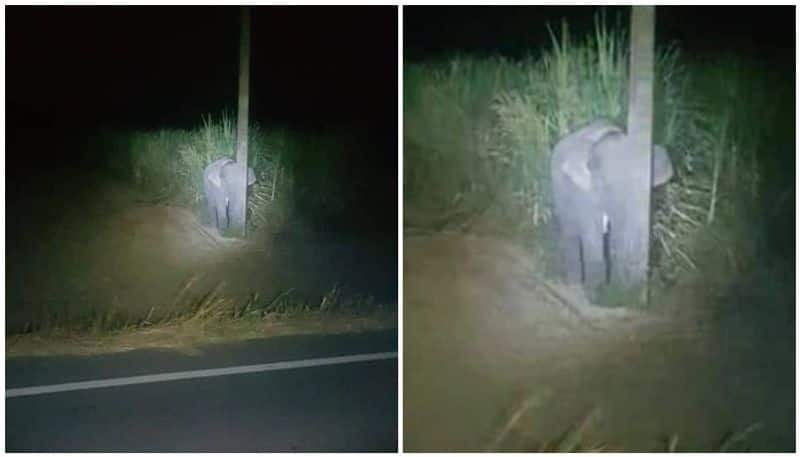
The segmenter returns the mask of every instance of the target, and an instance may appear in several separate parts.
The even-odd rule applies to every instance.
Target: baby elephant
[[[627,236],[641,228],[640,208],[631,196],[637,177],[650,174],[652,187],[664,184],[672,177],[674,170],[666,149],[658,145],[653,145],[651,169],[631,169],[632,158],[643,153],[631,147],[631,141],[623,130],[609,121],[600,119],[565,136],[555,145],[551,158],[551,176],[554,214],[557,222],[559,251],[565,280],[572,285],[583,285],[591,297],[597,289],[610,281],[617,282],[625,277],[621,265],[626,250]]]
[[[235,220],[241,220],[246,207],[245,203],[246,195],[242,195],[244,188],[243,181],[245,177],[242,166],[230,158],[223,158],[212,163],[205,168],[203,176],[204,190],[210,224],[221,233],[229,228],[231,219]],[[248,186],[256,182],[254,171],[248,167],[246,177]]]

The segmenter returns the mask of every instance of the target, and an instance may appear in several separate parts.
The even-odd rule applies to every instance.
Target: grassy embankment
[[[21,329],[7,333],[7,355],[39,353],[87,353],[153,346],[183,346],[204,342],[290,333],[354,331],[396,325],[394,305],[377,303],[373,297],[334,283],[323,295],[310,298],[289,287],[268,298],[252,292],[246,299],[232,297],[222,283],[200,285],[193,274],[174,296],[140,307],[145,313],[107,304],[71,303],[55,307],[41,306]],[[323,220],[342,208],[345,182],[337,178],[339,164],[329,163],[337,155],[331,152],[347,143],[332,135],[308,136],[285,130],[265,130],[254,124],[250,129],[249,164],[255,171],[258,181],[250,188],[248,206],[248,236],[256,243],[266,243],[273,234],[290,231],[301,233],[317,223],[308,214]],[[88,153],[101,160],[103,172],[112,179],[134,189],[140,204],[159,205],[188,209],[202,222],[204,209],[201,177],[203,168],[226,151],[232,156],[235,142],[235,124],[224,115],[219,120],[205,119],[200,127],[190,130],[125,131],[102,131],[91,139]],[[90,261],[76,258],[72,263],[75,269]],[[90,287],[98,282],[98,278],[89,278]]]

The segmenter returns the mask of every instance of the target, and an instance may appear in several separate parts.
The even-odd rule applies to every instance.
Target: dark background
[[[157,127],[197,125],[200,114],[236,107],[240,16],[238,8],[220,7],[9,7],[7,19],[7,100],[17,122],[52,123],[78,125],[92,124]],[[274,122],[309,127],[353,124],[396,127],[396,40],[396,10],[392,7],[252,7],[251,118],[265,123]]]
[[[763,170],[761,195],[765,212],[789,190],[790,198],[781,207],[781,212],[768,220],[759,215],[770,252],[794,264],[795,228],[795,63],[796,15],[794,6],[730,6],[677,7],[657,6],[656,11],[656,47],[677,45],[685,59],[696,60],[733,55],[741,58],[775,83],[773,89],[781,94],[775,128],[764,142],[765,148],[758,152]],[[578,40],[594,30],[594,22],[598,13],[604,13],[608,24],[620,24],[626,31],[630,22],[630,7],[416,7],[404,7],[404,61],[408,63],[440,60],[459,55],[485,56],[500,55],[514,59],[532,56],[553,46],[547,26],[559,34],[563,18],[567,20],[571,37]]]
[[[558,7],[536,6],[504,7],[408,7],[404,8],[404,52],[407,60],[415,61],[429,59],[460,52],[472,54],[500,54],[512,57],[523,57],[552,45],[547,25],[555,31],[560,31],[562,19],[566,19],[573,37],[592,32],[596,13],[603,11],[609,24],[621,23],[627,28],[630,20],[630,7]],[[656,11],[656,46],[677,43],[684,52],[692,55],[715,54],[728,51],[769,58],[794,60],[795,14],[793,6],[773,7],[716,6],[694,7],[679,7],[657,6]]]
[[[225,110],[235,116],[237,99],[240,11],[236,7],[52,7],[6,7],[6,63],[7,175],[12,178],[22,170],[35,167],[68,168],[76,166],[75,148],[80,148],[97,128],[142,129],[189,128],[201,125],[203,115],[219,116]],[[397,7],[380,7],[251,7],[252,32],[250,119],[267,128],[287,127],[309,138],[324,132],[351,137],[354,146],[334,159],[342,181],[357,183],[360,190],[347,196],[347,214],[338,215],[344,221],[357,214],[370,216],[371,227],[396,233],[397,166]]]

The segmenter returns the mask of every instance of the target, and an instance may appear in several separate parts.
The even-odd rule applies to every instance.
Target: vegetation
[[[251,124],[249,130],[249,144],[248,165],[255,170],[257,181],[248,191],[248,232],[263,230],[273,233],[290,228],[295,231],[322,221],[328,222],[342,213],[346,202],[354,192],[348,190],[354,184],[342,178],[346,164],[334,163],[335,152],[358,146],[352,136],[323,130],[313,135],[299,133],[283,128],[265,129],[257,124]],[[133,182],[148,201],[166,203],[191,208],[201,221],[205,217],[203,204],[202,172],[206,165],[222,157],[234,157],[236,132],[235,122],[224,113],[217,120],[207,115],[198,128],[187,130],[125,131],[102,131],[94,137],[90,148],[105,158],[105,168],[114,176]]]
[[[295,298],[292,290],[287,290],[270,299],[253,294],[241,305],[237,305],[237,300],[223,293],[224,283],[220,283],[212,290],[196,298],[188,293],[194,280],[190,280],[162,311],[153,306],[145,316],[132,315],[117,309],[89,309],[77,315],[70,315],[65,307],[62,314],[43,308],[42,315],[28,324],[23,332],[7,336],[8,355],[108,352],[152,345],[160,347],[169,346],[183,347],[210,340],[233,340],[263,337],[266,330],[276,334],[275,323],[296,324],[309,320],[322,329],[337,331],[390,327],[396,318],[387,306],[375,302],[374,297],[345,293],[339,285],[335,285],[317,301]],[[147,337],[164,332],[161,339]],[[341,316],[348,322],[337,322]]]
[[[285,317],[298,313],[309,312],[332,313],[355,313],[370,312],[382,307],[370,296],[360,296],[353,294],[343,294],[340,285],[335,285],[316,302],[293,298],[291,289],[283,292],[270,300],[265,300],[254,293],[242,306],[236,306],[234,299],[220,292],[224,283],[219,283],[216,287],[199,298],[185,299],[186,286],[173,302],[165,307],[166,311],[160,312],[153,306],[145,317],[130,316],[120,310],[110,309],[102,311],[97,309],[88,310],[83,314],[71,316],[67,313],[45,312],[41,318],[29,323],[24,333],[46,333],[55,331],[100,333],[132,328],[140,328],[178,323],[202,323],[248,319],[269,319],[281,316]]]
[[[551,30],[551,49],[520,61],[497,58],[457,57],[445,62],[404,64],[404,183],[407,226],[426,229],[476,230],[475,219],[481,219],[483,229],[523,240],[534,250],[537,258],[548,259],[554,255],[548,227],[551,222],[548,162],[552,146],[565,134],[599,117],[624,125],[627,114],[627,43],[624,29],[610,26],[598,15],[593,35],[574,41],[565,22],[558,31]],[[760,159],[776,112],[774,95],[767,90],[773,82],[743,58],[725,57],[701,62],[684,57],[676,46],[657,48],[656,67],[654,142],[667,146],[677,173],[670,182],[654,191],[652,253],[653,276],[661,284],[669,284],[704,267],[699,263],[723,260],[740,266],[754,259],[753,226],[744,226],[759,202],[762,178]],[[415,216],[426,213],[420,208],[431,208],[429,214],[444,214],[446,220]]]
[[[224,113],[216,122],[211,116],[203,117],[201,126],[192,130],[122,131],[103,131],[96,136],[91,147],[106,158],[105,166],[116,177],[131,180],[149,201],[164,202],[193,209],[201,220],[204,216],[202,173],[206,165],[222,157],[234,157],[236,128],[233,120]],[[291,208],[292,174],[285,165],[286,155],[294,152],[293,136],[286,130],[278,129],[266,131],[254,123],[249,130],[249,145],[248,164],[256,173],[256,182],[248,191],[248,230],[253,231],[268,228],[272,231],[278,231],[287,221]]]
[[[92,335],[97,336],[177,325],[202,329],[213,323],[233,327],[301,315],[350,316],[382,312],[382,305],[369,296],[336,285],[318,301],[308,301],[306,293],[289,290],[271,299],[255,296],[244,302],[221,293],[218,287],[202,297],[178,297],[171,303],[154,303],[148,314],[146,306],[132,311],[116,305],[77,303],[65,297],[63,305],[42,304],[39,309],[32,311],[22,327],[9,330],[9,334],[24,338],[32,334],[37,338],[55,335]],[[301,134],[285,129],[266,129],[254,124],[249,127],[249,163],[258,178],[248,192],[248,233],[254,236],[262,235],[260,247],[268,246],[271,235],[280,232],[302,232],[343,212],[347,198],[353,198],[345,190],[353,184],[340,178],[343,166],[333,160],[343,155],[335,152],[352,146],[354,138],[322,130],[315,135]],[[105,130],[94,135],[87,146],[90,155],[100,158],[100,171],[133,186],[143,203],[170,205],[190,209],[201,223],[206,218],[202,179],[203,169],[218,158],[234,156],[236,128],[232,118],[224,114],[216,119],[206,115],[197,128],[186,130],[127,131]],[[97,286],[99,279],[87,277],[86,281]],[[112,187],[127,192],[130,186]]]

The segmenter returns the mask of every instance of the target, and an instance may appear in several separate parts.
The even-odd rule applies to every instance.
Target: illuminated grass
[[[407,225],[427,230],[473,230],[473,220],[490,221],[490,233],[523,238],[546,265],[553,254],[548,239],[550,223],[549,151],[562,135],[596,118],[607,118],[624,126],[627,114],[627,41],[625,28],[608,26],[600,15],[592,35],[574,40],[565,24],[551,30],[552,44],[536,56],[517,61],[497,57],[483,58],[460,56],[437,62],[404,64],[404,184]],[[730,277],[730,270],[755,259],[753,226],[747,222],[757,209],[760,177],[759,155],[770,151],[764,141],[773,130],[779,91],[769,91],[772,81],[763,67],[740,57],[722,56],[715,59],[695,60],[682,54],[680,48],[668,45],[656,49],[654,111],[654,142],[667,146],[675,168],[675,178],[653,193],[651,271],[661,286],[708,269]],[[438,219],[415,217],[416,213],[437,215]]]
[[[232,119],[224,113],[218,120],[206,115],[198,128],[184,130],[164,129],[145,131],[100,131],[92,138],[89,147],[105,159],[105,167],[115,177],[124,179],[134,184],[146,203],[163,203],[190,208],[203,220],[204,215],[202,172],[208,164],[222,157],[234,157],[236,128]],[[283,129],[265,130],[255,123],[249,127],[248,165],[253,168],[257,176],[257,182],[250,188],[248,206],[248,227],[250,231],[266,228],[277,232],[286,223],[291,206],[292,173],[286,166],[286,156],[298,149],[295,145],[300,139]]]
[[[265,231],[274,232],[320,221],[329,229],[330,221],[345,212],[348,202],[364,192],[364,182],[342,179],[349,175],[354,164],[340,160],[354,150],[365,149],[363,132],[322,129],[315,131],[296,131],[281,126],[266,128],[254,123],[249,126],[248,165],[254,169],[257,182],[248,189],[248,232]],[[165,203],[192,209],[201,221],[205,217],[203,201],[202,172],[209,163],[221,157],[234,157],[236,128],[234,120],[224,114],[218,118],[204,117],[199,127],[184,130],[166,129],[143,131],[98,131],[87,145],[91,152],[102,158],[106,170],[112,175],[133,183],[146,203]]]
[[[38,319],[29,321],[19,333],[33,333],[44,334],[55,331],[94,334],[132,328],[143,328],[152,326],[179,323],[203,325],[210,322],[232,321],[248,319],[268,319],[305,313],[340,313],[351,314],[368,313],[384,308],[370,296],[344,293],[341,286],[336,284],[317,301],[312,301],[296,298],[292,289],[286,290],[270,300],[265,300],[256,293],[251,294],[244,304],[237,305],[235,299],[220,292],[225,284],[221,281],[217,286],[200,297],[189,301],[182,300],[186,287],[178,294],[175,301],[162,312],[156,307],[151,307],[144,317],[131,317],[112,307],[103,310],[94,308],[76,316],[49,312],[45,308]]]

